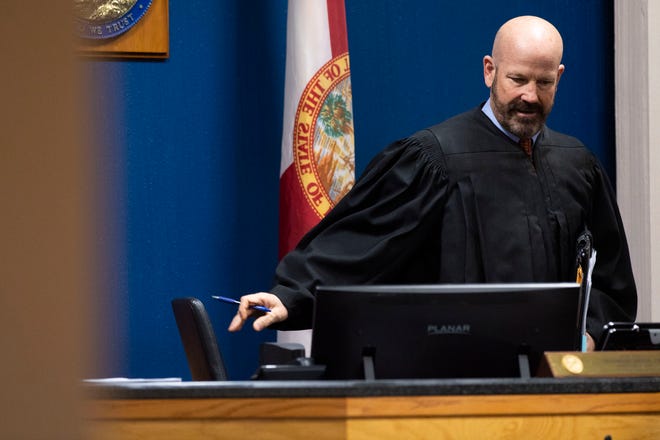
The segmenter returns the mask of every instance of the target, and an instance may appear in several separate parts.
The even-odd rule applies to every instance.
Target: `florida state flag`
[[[344,0],[288,0],[285,95],[280,180],[280,218],[279,253],[281,257],[296,246],[301,237],[322,218],[354,184],[354,146],[351,87]]]

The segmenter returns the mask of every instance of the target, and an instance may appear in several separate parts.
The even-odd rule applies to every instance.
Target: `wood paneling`
[[[613,438],[660,439],[660,393],[631,393],[627,394],[486,395],[454,396],[315,398],[246,398],[93,400],[89,402],[87,432],[92,439],[185,439],[208,438],[236,439],[249,437],[263,439],[358,439],[445,438],[449,439],[520,438],[604,438],[609,434]]]

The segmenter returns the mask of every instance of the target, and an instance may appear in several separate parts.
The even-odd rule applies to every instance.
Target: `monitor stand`
[[[375,347],[363,347],[362,354],[362,362],[364,379],[367,381],[372,381],[376,379],[375,374],[375,364],[374,360],[375,356]]]
[[[362,361],[363,373],[365,381],[372,381],[376,379],[375,374],[375,362],[374,364],[375,350],[372,346],[363,348]],[[524,353],[518,353],[518,365],[521,379],[530,379],[531,377],[529,358],[528,354]]]
[[[520,374],[520,378],[524,379],[528,379],[531,378],[530,369],[529,358],[527,354],[521,353],[523,354],[518,354],[518,362]]]

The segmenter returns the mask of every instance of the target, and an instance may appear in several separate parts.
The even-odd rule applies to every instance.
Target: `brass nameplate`
[[[651,351],[623,351],[579,352],[545,352],[539,372],[539,376],[562,377],[639,377],[660,376],[660,349]]]

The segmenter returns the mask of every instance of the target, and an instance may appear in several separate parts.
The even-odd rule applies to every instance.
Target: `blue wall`
[[[247,328],[237,335],[224,331],[235,309],[206,300],[211,293],[232,296],[268,289],[277,260],[278,182],[284,74],[286,0],[170,0],[170,59],[163,61],[87,61],[84,66],[95,78],[92,93],[97,123],[98,165],[103,220],[99,226],[99,247],[111,258],[102,277],[110,294],[99,298],[99,344],[111,355],[92,376],[190,377],[170,307],[171,298],[194,295],[206,301],[232,379],[247,379],[256,367],[259,342],[276,338],[272,330],[257,334]],[[391,141],[474,106],[488,97],[482,74],[482,56],[490,52],[493,37],[499,25],[514,15],[535,14],[553,21],[565,38],[564,73],[549,126],[581,138],[597,153],[613,176],[613,32],[612,1],[539,0],[530,5],[528,1],[346,0],[346,7],[352,70],[357,169],[358,175],[372,156]]]

